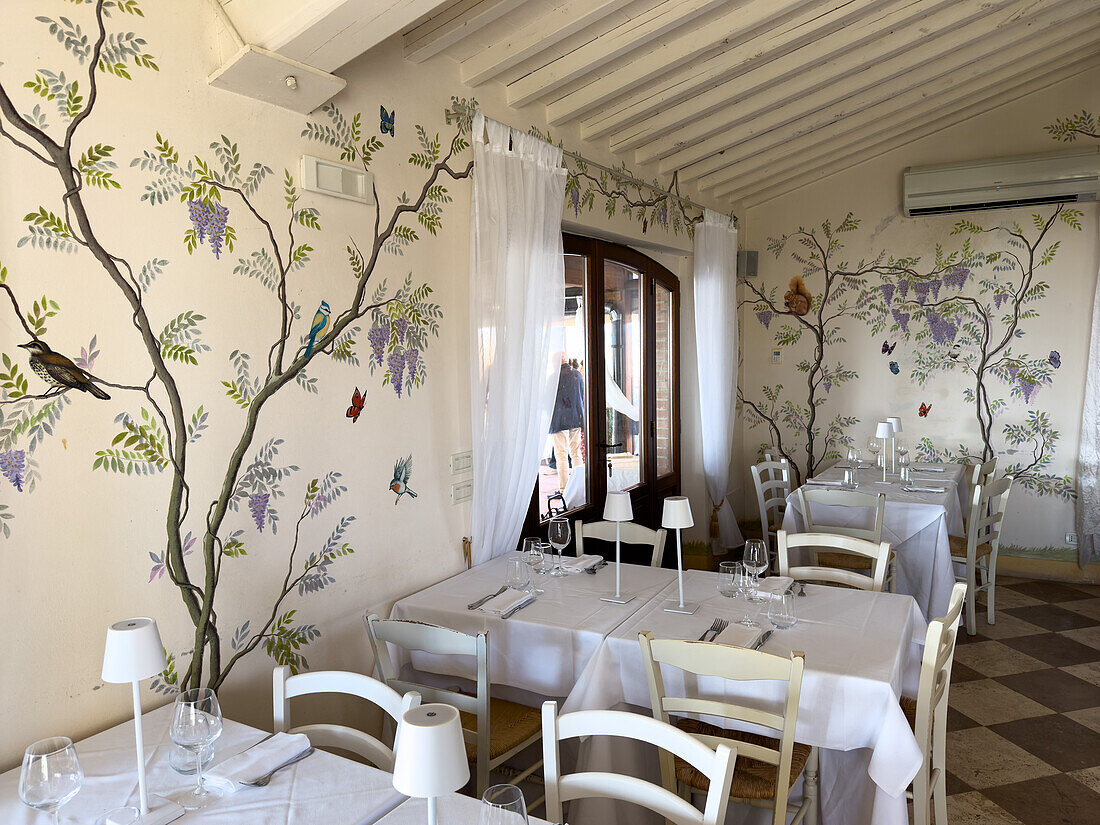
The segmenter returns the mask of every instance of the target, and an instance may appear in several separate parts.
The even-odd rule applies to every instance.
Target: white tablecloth
[[[393,790],[391,775],[371,767],[318,750],[304,760],[279,772],[265,788],[244,788],[176,821],[184,825],[309,825],[370,825],[407,798]],[[138,804],[135,744],[131,720],[75,744],[86,777],[81,792],[61,810],[61,821],[73,825],[90,825],[99,816],[112,808]],[[195,777],[177,774],[168,764],[169,734],[172,704],[145,713],[143,725],[150,807],[157,807],[156,794],[171,796],[194,787]],[[6,825],[42,825],[48,818],[23,805],[18,796],[19,768],[0,774],[0,821]],[[216,742],[214,766],[261,740],[266,732],[225,719],[223,734]]]
[[[861,823],[904,825],[907,817],[904,791],[920,765],[921,753],[897,700],[903,691],[915,696],[925,624],[912,598],[898,594],[876,593],[807,585],[807,597],[795,599],[799,622],[793,629],[775,632],[763,650],[785,656],[793,650],[804,650],[806,663],[796,733],[798,741],[822,748],[821,769],[822,825],[854,825]],[[662,599],[655,599],[607,637],[563,707],[563,712],[628,706],[649,713],[649,693],[637,635],[645,629],[662,638],[697,638],[716,616],[734,620],[762,609],[742,599],[727,599],[716,593],[716,573],[685,571],[685,599],[701,603],[696,615],[664,613]],[[778,683],[755,682],[739,683],[718,679],[691,677],[686,685],[681,671],[665,670],[665,685],[670,695],[690,695],[719,699],[737,697],[741,703],[780,713],[785,693]],[[600,743],[582,759],[582,769],[603,770],[611,757],[617,770],[628,770],[626,763],[633,760],[635,770],[645,771],[644,761],[655,771],[657,759],[628,754],[621,746],[613,752]],[[573,824],[627,822],[600,800],[577,803],[569,818]],[[660,595],[670,597],[676,589],[673,583]],[[763,613],[756,618],[765,627],[769,625]]]
[[[962,509],[965,503],[964,466],[948,464],[924,466],[942,466],[944,473],[923,473],[913,470],[914,480],[909,486],[944,487],[944,493],[905,492],[896,477],[890,477],[890,484],[875,483],[882,479],[881,470],[869,469],[860,470],[860,492],[885,493],[887,497],[884,518],[882,539],[889,542],[897,555],[897,592],[913,596],[927,620],[945,615],[955,578],[950,559],[949,534],[962,535]],[[872,527],[870,508],[830,507],[815,508],[815,521],[838,526]],[[797,494],[793,492],[788,496],[782,529],[795,533],[805,530]],[[826,480],[842,480],[844,470],[835,466],[817,477]]]
[[[466,605],[497,590],[504,582],[506,557],[499,557],[396,602],[390,618],[421,621],[471,633],[489,629],[490,673],[493,686],[507,686],[549,697],[566,697],[605,636],[643,606],[645,602],[676,577],[674,570],[622,564],[621,592],[637,594],[635,599],[623,606],[601,601],[599,597],[614,591],[614,562],[594,574],[580,573],[559,577],[532,575],[533,585],[546,591],[535,602],[507,619],[478,610],[467,610]],[[476,664],[472,657],[433,656],[415,651],[410,660],[415,669],[423,672],[472,679],[476,678]],[[390,648],[398,669],[411,662],[405,652]]]
[[[480,800],[458,794],[452,794],[437,798],[437,825],[478,825],[482,804]],[[378,821],[377,825],[427,825],[427,801],[423,799],[407,799],[404,803],[387,814]],[[550,825],[544,820],[530,815],[529,820],[530,825]]]

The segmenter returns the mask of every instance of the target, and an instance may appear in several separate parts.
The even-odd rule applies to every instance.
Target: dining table
[[[454,793],[437,798],[437,825],[480,825],[482,802],[474,797]],[[427,800],[409,798],[376,821],[376,825],[428,825]],[[528,820],[529,825],[552,825],[543,819],[529,815]],[[489,825],[501,825],[508,820],[489,821]]]
[[[911,482],[903,483],[898,475],[887,475],[884,482],[882,469],[868,466],[857,469],[860,493],[883,493],[886,497],[881,540],[889,542],[897,560],[894,590],[913,597],[927,621],[946,614],[955,577],[948,535],[963,535],[963,514],[969,508],[965,479],[966,465],[952,464],[918,463],[911,467]],[[873,524],[873,513],[869,507],[814,506],[814,523],[841,527],[868,528]],[[788,498],[781,529],[792,533],[805,532],[805,524],[797,491],[792,491]],[[823,489],[841,489],[847,465],[841,463],[806,481],[805,486]],[[792,563],[809,563],[804,550],[792,551]]]
[[[319,749],[304,759],[277,772],[266,787],[241,787],[200,809],[189,811],[175,822],[184,825],[372,825],[408,799],[394,789],[391,774]],[[74,743],[85,776],[82,788],[73,800],[60,809],[60,821],[69,825],[90,825],[110,809],[139,804],[133,719]],[[170,798],[194,788],[196,777],[179,774],[169,764],[169,749],[172,745],[169,733],[173,707],[171,703],[143,713],[144,750],[150,806],[155,809],[162,796]],[[43,825],[48,817],[24,805],[18,796],[19,767],[0,775],[0,823],[7,825]],[[204,773],[215,775],[219,764],[268,737],[267,732],[224,718],[222,734],[215,743],[215,756]]]

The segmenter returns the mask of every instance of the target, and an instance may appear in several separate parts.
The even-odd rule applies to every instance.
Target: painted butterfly
[[[395,137],[395,122],[396,110],[388,113],[384,106],[380,106],[380,128],[381,134],[389,134]]]
[[[888,341],[884,340],[882,346],[882,354],[887,355],[892,355],[897,345],[897,341],[892,345],[889,344]]]
[[[1048,357],[1049,363],[1056,369],[1060,368],[1061,362],[1060,355],[1058,351],[1054,351],[1052,350]]]
[[[889,361],[889,368],[892,374],[897,375],[900,373],[900,368],[898,362],[894,361]]]
[[[932,404],[927,404],[922,402],[919,409],[918,413],[920,417],[927,417],[932,409]]]
[[[365,399],[356,386],[352,398],[352,404],[347,410],[346,417],[351,418],[353,423],[357,422],[359,415],[364,410]]]

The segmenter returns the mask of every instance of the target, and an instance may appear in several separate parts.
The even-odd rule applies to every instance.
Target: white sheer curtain
[[[717,511],[721,545],[725,547],[736,547],[743,541],[734,514],[727,499],[735,420],[738,355],[736,282],[737,231],[729,217],[706,209],[703,221],[695,226],[694,249],[694,297],[702,431],[704,475],[712,506]]]
[[[1078,558],[1080,567],[1100,559],[1100,272],[1094,290],[1094,301],[1081,430],[1076,467]]]
[[[534,485],[552,411],[561,358],[554,350],[555,326],[561,324],[564,302],[564,264],[561,225],[566,178],[561,149],[476,113],[473,125],[474,165],[471,232],[471,312],[473,466],[472,558],[475,565],[516,546]]]

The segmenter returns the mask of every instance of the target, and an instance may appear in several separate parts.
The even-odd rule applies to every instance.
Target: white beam
[[[762,27],[773,28],[803,7],[812,4],[815,11],[826,3],[834,4],[836,0],[791,0],[780,5],[773,0],[750,0],[746,4],[679,36],[670,39],[636,58],[629,64],[598,78],[548,105],[547,118],[550,125],[558,125],[574,119],[605,102],[621,95],[719,46],[727,51],[740,46],[760,35]]]
[[[995,97],[923,126],[911,133],[883,142],[880,148],[870,155],[866,152],[852,153],[850,157],[821,168],[815,180],[806,180],[804,176],[780,182],[751,194],[742,201],[747,208],[751,208],[841,172],[847,171],[874,157],[899,148],[941,130],[945,129],[1027,95],[1038,92],[1050,86],[1100,66],[1100,58],[1093,49],[1087,57],[1078,59],[1072,64],[1040,76],[1024,80],[1015,88]]]
[[[472,86],[481,85],[536,54],[549,48],[577,32],[585,29],[635,0],[605,0],[599,3],[592,0],[570,0],[564,4],[554,8],[534,21],[460,63],[463,83]]]
[[[657,6],[598,36],[579,48],[518,79],[506,87],[508,104],[514,107],[524,106],[574,80],[588,72],[631,51],[719,6],[727,5],[731,0],[665,0]],[[734,0],[740,4],[744,0]]]
[[[416,63],[423,62],[502,17],[525,3],[527,0],[462,0],[443,9],[436,15],[403,34],[403,54],[406,60]]]
[[[1015,13],[1006,15],[997,29],[965,51],[951,52],[932,62],[913,69],[895,80],[872,86],[833,105],[809,110],[798,107],[777,126],[772,116],[733,129],[710,143],[711,153],[706,159],[680,171],[680,180],[694,180],[702,175],[730,165],[739,160],[784,146],[787,142],[857,115],[867,109],[882,104],[893,111],[901,98],[923,101],[984,70],[981,58],[990,55],[993,62],[1014,57],[1006,48],[1029,54],[1042,34],[1082,15],[1100,15],[1100,10],[1092,0],[1064,0],[1053,10],[1028,18]]]
[[[741,46],[696,65],[689,65],[671,72],[652,85],[648,85],[583,120],[581,124],[581,138],[587,141],[602,137],[635,123],[725,79],[780,56],[854,21],[883,4],[888,0],[833,0],[827,12],[815,7],[804,10],[788,21]]]
[[[1053,31],[1044,44],[1028,55],[1017,55],[1015,60],[1003,61],[1000,68],[988,67],[987,71],[955,86],[934,98],[918,100],[890,114],[881,112],[862,120],[861,124],[836,124],[837,128],[827,128],[789,144],[790,152],[759,161],[753,159],[720,172],[727,179],[715,188],[717,193],[730,194],[737,191],[766,188],[776,181],[810,173],[839,159],[871,150],[885,141],[907,135],[950,112],[961,110],[987,99],[1000,96],[1021,83],[1021,74],[1035,74],[1059,68],[1079,58],[1072,50],[1078,45],[1087,51],[1100,30],[1096,26],[1083,30],[1075,25],[1072,30]],[[1051,49],[1051,40],[1065,44],[1066,48]]]

